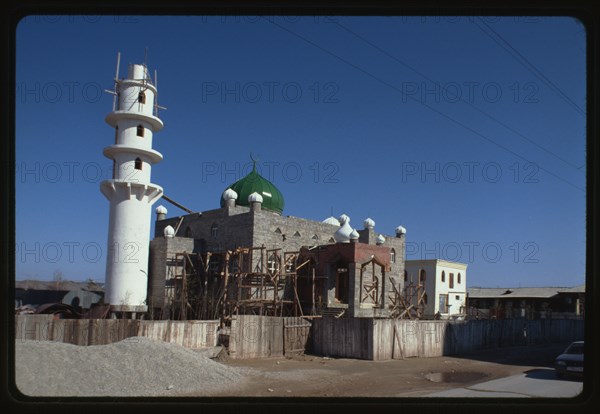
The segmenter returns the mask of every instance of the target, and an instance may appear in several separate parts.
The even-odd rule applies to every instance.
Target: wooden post
[[[314,315],[316,314],[315,301],[315,269],[313,266],[312,271],[312,303],[311,314]]]
[[[225,254],[225,268],[224,273],[225,273],[224,277],[223,294],[223,303],[222,308],[223,310],[221,320],[221,327],[224,327],[224,320],[226,313],[227,293],[228,275],[229,277],[228,270],[229,252],[228,250]]]

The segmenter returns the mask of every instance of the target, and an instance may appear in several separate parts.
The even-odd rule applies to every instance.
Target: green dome
[[[282,193],[269,181],[261,176],[256,170],[255,165],[252,171],[246,176],[227,187],[224,191],[229,188],[239,194],[235,204],[243,206],[249,206],[248,198],[250,194],[256,192],[263,197],[263,202],[261,208],[281,214],[284,207],[284,199]],[[225,201],[222,194],[220,202],[221,207],[225,207]]]

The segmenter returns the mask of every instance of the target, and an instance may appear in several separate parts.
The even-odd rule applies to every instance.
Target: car
[[[566,348],[564,352],[555,359],[555,370],[557,378],[563,378],[568,375],[573,375],[582,376],[584,367],[584,341],[574,341]]]

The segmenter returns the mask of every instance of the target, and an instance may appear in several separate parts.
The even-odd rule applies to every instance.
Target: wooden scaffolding
[[[242,247],[222,252],[207,252],[202,254],[185,252],[177,253],[172,263],[173,268],[171,309],[170,316],[174,319],[184,320],[189,319],[220,319],[226,323],[235,315],[246,314],[272,316],[303,316],[299,301],[297,289],[297,272],[298,251],[284,251],[280,248],[268,249],[263,246],[254,248]]]
[[[394,283],[393,279],[390,278],[391,285],[393,290],[393,294],[389,298],[392,305],[391,314],[391,318],[404,319],[420,319],[423,317],[427,298],[424,285],[419,279],[416,283],[414,283],[411,276],[410,280],[405,280],[404,288],[402,289]]]

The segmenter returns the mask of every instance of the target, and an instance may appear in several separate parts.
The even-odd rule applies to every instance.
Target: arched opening
[[[144,92],[143,91],[139,93],[138,98],[138,102],[141,104],[145,104],[146,102],[146,96]]]
[[[408,274],[407,270],[404,270],[404,282],[408,282]]]
[[[425,283],[426,279],[426,271],[424,269],[420,269],[419,272],[419,283]]]
[[[445,271],[442,271],[441,276],[441,282],[445,282]]]
[[[336,302],[344,304],[348,304],[349,292],[349,269],[346,263],[341,261],[336,264],[334,268],[335,274],[335,285],[334,298]]]
[[[137,126],[137,136],[140,137],[144,137],[145,130],[143,126],[141,124]]]
[[[391,263],[395,263],[396,261],[396,253],[394,248],[392,248],[390,254],[390,259]]]
[[[458,273],[457,278],[457,284],[461,284],[461,273]]]
[[[216,238],[218,234],[218,225],[217,223],[213,223],[211,227],[211,237]]]
[[[118,131],[119,129],[118,124],[115,128],[115,146],[118,142]]]
[[[139,157],[135,159],[135,163],[134,168],[137,170],[142,170],[142,165],[143,165],[142,161]]]

